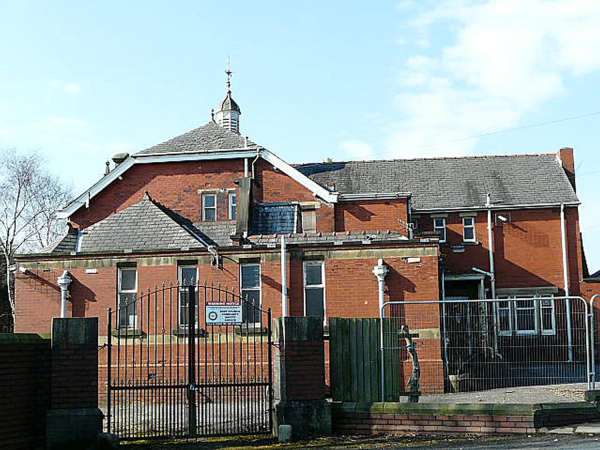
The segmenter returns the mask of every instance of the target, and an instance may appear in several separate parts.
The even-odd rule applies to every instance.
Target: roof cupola
[[[226,129],[239,134],[239,116],[242,114],[239,106],[233,99],[231,95],[231,76],[233,72],[231,70],[229,66],[225,72],[227,76],[227,91],[225,99],[221,103],[219,108],[216,113],[216,120],[217,124]]]

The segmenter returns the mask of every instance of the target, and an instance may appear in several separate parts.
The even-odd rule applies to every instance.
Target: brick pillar
[[[277,434],[279,425],[291,425],[293,436],[298,437],[310,435],[326,435],[331,433],[331,410],[330,405],[326,400],[325,369],[325,360],[323,334],[323,320],[318,317],[286,317],[275,319],[275,334],[274,339],[276,343],[275,360],[275,402],[274,429]]]
[[[51,389],[51,408],[47,417],[47,449],[78,448],[94,448],[98,435],[102,430],[102,414],[98,407],[98,318],[54,318],[52,328],[52,347],[51,352],[52,366]]]

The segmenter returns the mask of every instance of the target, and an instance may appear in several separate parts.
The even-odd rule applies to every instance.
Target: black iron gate
[[[107,350],[107,431],[117,434],[121,439],[210,436],[267,433],[272,432],[272,369],[271,310],[266,311],[232,291],[218,286],[169,284],[138,294],[120,294],[116,310],[108,312],[108,330],[109,336]]]

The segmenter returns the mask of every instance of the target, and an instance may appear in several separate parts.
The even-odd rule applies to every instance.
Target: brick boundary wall
[[[69,446],[73,438],[78,439],[78,444],[87,441],[95,443],[97,434],[101,429],[101,411],[97,408],[98,388],[97,374],[98,370],[97,319],[53,319],[53,339],[36,334],[0,334],[0,449],[9,450],[60,448],[81,448]],[[90,423],[88,435],[84,435],[86,421]]]
[[[323,320],[319,317],[286,317],[274,319],[274,343],[275,347],[274,358],[274,433],[278,435],[280,425],[291,425],[294,438],[321,435],[329,435],[331,431],[331,408],[326,399],[325,366],[325,356],[323,334]]]
[[[332,405],[332,429],[337,432],[348,432],[360,434],[401,434],[407,432],[425,432],[429,434],[440,433],[505,434],[529,434],[538,432],[543,428],[550,428],[600,419],[600,409],[596,403],[586,403],[582,403],[515,405],[475,404],[432,404],[378,403],[368,404],[348,403]]]
[[[326,397],[326,390],[324,364],[324,344],[322,340],[321,341],[287,342],[276,357],[278,364],[283,357],[289,362],[284,366],[286,371],[285,378],[287,381],[285,388],[285,397],[287,401],[296,401],[321,400]]]
[[[19,449],[36,449],[45,447],[46,421],[46,414],[50,406],[50,375],[51,369],[50,358],[51,346],[50,339],[46,339],[36,334],[0,334],[0,425],[1,447],[6,450]]]
[[[72,343],[54,342],[52,348],[52,397],[51,401],[52,409],[93,408],[98,408],[98,348],[97,341],[90,343]],[[58,322],[63,324],[68,322]]]

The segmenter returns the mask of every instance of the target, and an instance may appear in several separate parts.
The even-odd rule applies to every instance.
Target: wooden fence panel
[[[381,364],[380,341],[380,320],[376,318],[330,318],[330,362],[331,394],[334,401],[353,402],[376,402],[381,401]],[[387,351],[385,355],[386,377],[386,400],[392,400],[397,401],[398,395],[403,389],[401,382],[399,355],[398,351]],[[387,332],[386,337],[386,346],[393,346],[393,333]],[[386,322],[394,319],[385,319],[385,331],[393,328],[394,324]]]

